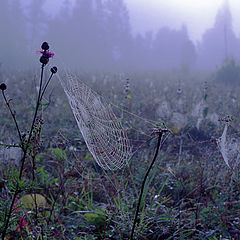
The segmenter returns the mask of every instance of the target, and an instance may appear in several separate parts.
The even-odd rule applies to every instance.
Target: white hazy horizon
[[[128,8],[130,17],[131,26],[134,34],[150,31],[156,32],[160,28],[166,26],[172,29],[180,29],[184,25],[186,25],[189,33],[189,36],[195,43],[201,40],[202,35],[205,31],[213,26],[217,12],[222,5],[226,0],[158,0],[124,0]],[[228,0],[233,19],[233,28],[236,36],[240,36],[240,0]],[[59,10],[64,0],[46,0],[45,10],[50,14],[51,14]],[[30,0],[21,0],[26,3]],[[75,0],[70,0],[74,5]]]
[[[125,0],[129,8],[132,26],[134,26],[134,32],[143,32],[149,30],[157,31],[160,27],[167,26],[174,29],[180,29],[183,24],[187,26],[190,38],[195,42],[201,40],[202,35],[205,31],[213,26],[217,12],[226,1],[227,0],[157,0]],[[228,1],[233,20],[233,28],[236,35],[240,37],[240,18],[239,14],[240,10],[240,0],[230,0]]]

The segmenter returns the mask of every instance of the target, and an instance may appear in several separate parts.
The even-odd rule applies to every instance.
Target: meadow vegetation
[[[228,63],[230,67],[224,66],[211,73],[193,72],[185,67],[171,71],[127,73],[75,73],[84,82],[107,100],[143,118],[158,122],[164,122],[173,133],[165,137],[158,159],[151,172],[144,192],[135,234],[136,239],[206,239],[210,240],[231,239],[240,239],[240,181],[239,170],[240,162],[238,150],[239,136],[240,89],[236,82],[228,81],[229,72],[222,78],[226,71],[239,71],[237,64]],[[143,177],[153,156],[156,146],[156,139],[150,138],[143,143],[135,143],[139,148],[126,167],[116,171],[107,171],[100,168],[90,154],[78,128],[63,90],[56,77],[50,85],[42,101],[40,115],[36,122],[35,141],[31,142],[31,150],[28,154],[20,183],[20,190],[11,216],[5,239],[110,239],[114,240],[129,239],[139,192]],[[2,230],[6,220],[6,216],[18,179],[21,155],[21,150],[17,147],[19,142],[14,123],[2,98],[0,104],[0,226]],[[38,77],[31,72],[2,72],[0,80],[7,85],[6,94],[16,115],[21,133],[27,135],[36,102],[37,82]],[[131,115],[125,115],[133,127],[129,138],[139,139],[143,128],[145,134],[151,136],[152,129],[146,129],[146,123]],[[228,124],[227,141],[229,160],[228,168],[219,149],[219,142],[226,124]],[[35,174],[32,179],[33,161]],[[128,88],[126,92],[126,81]]]

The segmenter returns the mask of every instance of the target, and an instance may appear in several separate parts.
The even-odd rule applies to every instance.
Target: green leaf
[[[57,148],[49,148],[49,150],[53,152],[58,160],[65,159],[67,159],[67,156],[65,151],[61,149]]]
[[[99,213],[86,213],[85,212],[84,217],[87,221],[88,223],[97,227],[98,228],[102,228],[104,225],[106,220],[106,216],[101,213],[97,214]]]
[[[23,205],[25,208],[33,210],[33,209],[40,208],[45,208],[47,205],[47,201],[45,197],[40,194],[29,194],[25,195],[18,200],[23,204]]]

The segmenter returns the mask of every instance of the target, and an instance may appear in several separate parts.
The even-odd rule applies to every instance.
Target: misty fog
[[[176,28],[178,8],[187,8],[188,4],[194,8],[192,15],[198,10],[194,4],[204,0],[0,0],[0,236],[1,240],[18,239],[135,240],[183,239],[189,240],[206,239],[211,240],[240,239],[240,85],[240,43],[235,16],[236,11],[231,4],[234,0],[214,0],[222,3],[217,10],[212,23],[206,26],[208,12],[198,9],[202,16],[198,24],[204,31],[192,31],[191,19],[180,22]],[[133,20],[138,9],[137,1],[149,5],[149,9],[159,8],[160,18],[151,27],[146,16],[136,24]],[[173,8],[167,12],[167,4]],[[201,37],[197,36],[196,32],[202,32]]]
[[[233,59],[238,62],[240,58],[240,40],[235,34],[233,30],[230,8],[227,2],[222,5],[218,11],[213,26],[204,32],[200,41],[194,43],[190,38],[187,26],[183,24],[179,30],[173,29],[168,26],[162,27],[155,33],[150,29],[144,33],[134,33],[134,27],[130,23],[131,16],[124,0],[83,0],[74,2],[66,0],[60,6],[58,11],[52,9],[53,14],[44,8],[45,1],[29,1],[26,5],[19,0],[1,0],[0,19],[1,36],[0,41],[0,61],[2,68],[28,68],[35,65],[34,56],[39,48],[39,42],[48,41],[54,50],[57,61],[75,69],[88,70],[162,70],[178,68],[184,66],[193,69],[213,70],[227,59]]]

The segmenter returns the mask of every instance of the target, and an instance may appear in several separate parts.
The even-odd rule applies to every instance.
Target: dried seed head
[[[43,64],[47,64],[49,62],[49,58],[47,56],[43,55],[40,57],[40,62]]]
[[[43,42],[41,46],[42,49],[46,51],[47,50],[49,49],[49,46],[47,42]]]
[[[56,66],[55,66],[50,69],[50,70],[52,74],[53,74],[57,73],[57,69],[58,70]]]
[[[4,83],[3,82],[0,86],[0,89],[3,91],[5,91],[7,88],[6,84]]]

